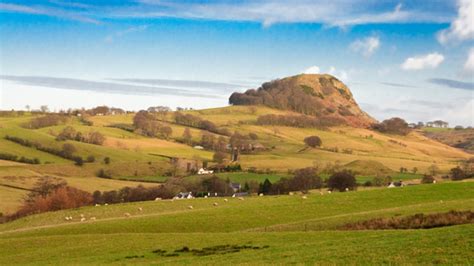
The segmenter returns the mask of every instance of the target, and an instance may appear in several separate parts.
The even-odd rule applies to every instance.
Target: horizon
[[[0,15],[2,19],[0,49],[0,110],[34,108],[47,104],[52,110],[106,105],[136,111],[159,105],[199,109],[227,106],[230,93],[258,87],[263,82],[304,73],[328,73],[343,81],[350,89],[361,108],[379,121],[393,117],[401,117],[410,122],[443,120],[455,125],[474,126],[474,10],[472,0],[435,1],[428,4],[424,1],[386,1],[379,3],[336,1],[201,1],[159,1],[147,0],[118,2],[108,1],[97,4],[93,1],[30,1],[27,5],[22,1],[11,0],[0,3]]]

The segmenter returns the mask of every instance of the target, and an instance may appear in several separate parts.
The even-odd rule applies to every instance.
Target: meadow
[[[474,206],[474,182],[450,182],[441,184],[420,185],[391,189],[381,189],[329,194],[325,191],[314,191],[305,199],[298,195],[282,196],[248,197],[243,200],[235,198],[217,198],[129,203],[105,206],[97,206],[33,215],[0,226],[0,243],[4,247],[0,251],[0,263],[4,264],[14,259],[17,264],[57,264],[60,259],[62,264],[133,264],[197,263],[202,264],[230,263],[241,264],[270,264],[276,260],[282,263],[305,263],[370,264],[417,264],[473,264],[473,224],[421,230],[383,230],[343,231],[339,228],[346,223],[380,217],[406,216],[418,213],[435,213],[453,210],[472,210]],[[81,214],[88,219],[84,223],[78,220]],[[65,221],[64,216],[72,216],[74,221]],[[204,249],[208,254],[200,255]],[[183,252],[188,248],[195,251]],[[130,218],[123,214],[130,213]]]

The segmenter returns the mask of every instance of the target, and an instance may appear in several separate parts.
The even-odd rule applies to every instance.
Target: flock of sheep
[[[79,218],[78,218],[80,222],[84,222],[88,220],[87,219],[84,214],[80,214]],[[66,216],[64,219],[67,221],[74,221],[73,216]],[[128,218],[132,216],[129,212],[125,212],[123,215]],[[90,216],[89,221],[95,221],[97,217],[91,217]],[[216,207],[219,206],[219,202],[214,202],[212,205]],[[308,199],[307,195],[302,194],[301,198],[304,199]],[[142,207],[139,207],[136,209],[140,212],[144,211]],[[241,201],[245,200],[244,199],[243,197],[238,197],[237,199]],[[191,205],[190,205],[186,208],[190,209],[194,209],[195,208]],[[291,196],[295,195],[292,191],[288,194]],[[223,200],[224,202],[228,202],[228,198],[224,198]],[[154,200],[156,201],[160,201],[161,199],[162,198],[158,198]],[[324,195],[324,193],[320,191],[320,195]],[[102,205],[96,204],[94,205],[97,207]],[[331,190],[326,193],[331,194]],[[105,207],[109,204],[105,203],[104,205]],[[263,194],[259,194],[259,196],[263,196]]]

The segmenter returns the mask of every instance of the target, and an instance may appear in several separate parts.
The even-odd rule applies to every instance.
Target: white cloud
[[[451,41],[463,41],[467,40],[474,39],[474,0],[458,0],[458,17],[453,21],[448,29],[443,30],[438,33],[437,38],[440,43],[445,44]]]
[[[469,52],[468,57],[464,65],[464,73],[472,75],[473,73],[474,75],[474,47],[472,47]]]
[[[353,42],[350,46],[350,48],[354,51],[362,54],[366,57],[370,57],[380,46],[380,41],[379,37],[375,36],[370,36],[372,37],[367,37],[363,39],[359,39]]]
[[[444,57],[442,54],[435,52],[436,53],[431,53],[426,55],[411,57],[407,58],[403,64],[401,65],[402,69],[407,70],[419,70],[426,69],[430,68],[433,69],[437,67],[444,61]]]
[[[113,42],[115,38],[116,39],[122,37],[125,35],[132,33],[145,31],[148,27],[148,25],[139,25],[141,26],[133,27],[129,28],[125,30],[116,32],[116,33],[108,35],[105,39],[106,42]]]
[[[305,74],[319,74],[320,72],[320,68],[317,66],[312,66],[308,68],[304,71],[302,72]]]
[[[332,75],[336,77],[342,81],[345,82],[347,82],[349,79],[348,73],[344,70],[342,70],[338,71],[334,66],[331,66],[328,72],[328,74]]]

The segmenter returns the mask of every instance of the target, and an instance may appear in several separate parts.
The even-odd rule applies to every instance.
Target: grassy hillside
[[[393,189],[383,189],[355,192],[326,194],[312,193],[305,200],[299,196],[255,197],[242,200],[231,198],[226,202],[222,198],[145,202],[84,208],[34,215],[0,226],[0,243],[4,247],[0,251],[0,263],[4,264],[16,257],[16,263],[57,263],[60,257],[62,263],[71,264],[91,263],[98,264],[110,263],[123,264],[177,263],[182,264],[197,260],[201,263],[229,263],[268,264],[277,260],[283,263],[301,262],[308,263],[365,263],[370,264],[393,263],[448,263],[471,264],[473,256],[473,224],[424,230],[344,231],[337,230],[342,224],[379,217],[405,216],[417,213],[432,213],[453,210],[472,210],[474,206],[474,182],[461,182],[430,185],[422,185]],[[212,248],[215,255],[197,256],[190,253],[173,252],[184,247],[192,249]],[[228,253],[220,245],[235,245],[242,250]],[[174,255],[168,257],[154,251],[159,249]],[[63,217],[73,215],[73,222],[66,222]],[[86,222],[78,222],[81,213],[87,218]],[[127,212],[131,214],[129,218],[123,215]],[[95,222],[89,217],[96,217]]]
[[[6,192],[10,200],[0,202],[0,212],[7,212],[17,206],[25,192],[21,191],[12,192],[11,186],[29,189],[36,179],[41,176],[51,176],[63,178],[73,185],[88,191],[114,189],[127,185],[135,186],[141,181],[162,182],[166,180],[165,173],[169,172],[171,168],[169,157],[177,157],[195,160],[212,160],[214,152],[196,149],[191,146],[180,143],[185,127],[174,122],[173,113],[161,118],[160,123],[171,127],[173,132],[168,140],[145,137],[137,133],[111,127],[116,124],[132,125],[134,114],[86,117],[93,125],[86,125],[77,117],[69,117],[65,124],[37,129],[27,129],[21,126],[36,116],[28,114],[21,116],[0,118],[0,151],[20,157],[37,158],[42,162],[38,165],[20,164],[15,162],[0,161],[0,185],[5,184],[10,186]],[[221,174],[222,179],[229,177],[231,181],[243,183],[252,180],[261,182],[267,177],[273,182],[284,176],[288,176],[288,170],[312,166],[316,166],[323,170],[328,164],[345,166],[359,173],[359,182],[371,180],[379,171],[398,179],[406,179],[395,175],[401,167],[406,168],[411,172],[413,168],[418,168],[417,174],[425,173],[430,166],[436,164],[443,173],[456,166],[460,160],[468,159],[470,155],[460,150],[437,142],[415,132],[406,136],[388,135],[361,128],[335,127],[324,130],[312,128],[301,128],[278,126],[261,126],[256,124],[258,116],[269,114],[277,114],[282,115],[295,113],[258,106],[230,106],[221,108],[184,111],[202,119],[211,121],[221,128],[244,134],[255,133],[258,137],[257,142],[263,145],[266,150],[250,154],[241,154],[239,162],[245,170],[251,168],[259,172],[270,172],[275,173],[266,176],[245,173]],[[81,167],[75,166],[72,161],[30,147],[26,147],[4,139],[6,134],[39,143],[46,147],[60,149],[66,143],[72,144],[76,149],[75,155],[85,158],[92,156],[96,159],[94,163],[86,163]],[[67,125],[84,134],[94,131],[103,134],[106,138],[103,145],[96,145],[75,141],[57,141],[56,137]],[[322,139],[322,148],[312,149],[305,148],[304,137],[316,135]],[[195,143],[199,142],[204,130],[196,128],[190,128],[192,139]],[[97,173],[101,170],[109,172],[116,180],[96,178]],[[110,158],[110,164],[103,163],[106,157]],[[216,138],[222,135],[212,133]],[[418,174],[408,178],[418,178]],[[19,199],[13,200],[16,194]],[[223,136],[226,141],[229,136]],[[128,182],[122,180],[133,180]]]

